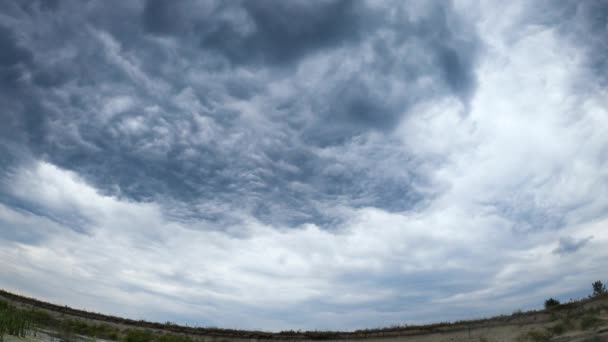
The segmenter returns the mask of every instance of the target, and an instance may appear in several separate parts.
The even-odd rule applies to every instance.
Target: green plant
[[[546,300],[544,304],[546,310],[547,309],[548,309],[559,306],[560,304],[561,303],[557,300],[553,298],[550,298]]]
[[[30,333],[32,329],[32,323],[31,318],[27,313],[12,306],[4,302],[0,302],[0,325],[0,338],[6,334],[20,337],[24,337]]]

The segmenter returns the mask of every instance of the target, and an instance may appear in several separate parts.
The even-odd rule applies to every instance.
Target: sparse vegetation
[[[602,321],[595,315],[591,314],[587,314],[582,318],[580,323],[581,327],[581,329],[585,330],[596,326]]]
[[[518,339],[518,341],[523,342],[527,341],[538,342],[548,341],[552,338],[556,336],[562,335],[568,331],[575,329],[575,324],[567,317],[559,322],[545,329],[534,329],[526,333],[521,335]]]
[[[529,339],[530,340],[536,342],[541,342],[550,340],[552,336],[551,332],[547,331],[534,330],[530,330],[527,335]]]
[[[135,329],[133,330],[128,330],[124,338],[123,339],[124,342],[148,342],[152,340],[153,336],[151,332],[146,330]]]
[[[570,319],[566,318],[562,320],[562,321],[547,329],[552,335],[556,336],[561,335],[567,332],[568,331],[573,330],[575,327],[573,323]]]
[[[115,328],[107,324],[97,324],[89,323],[83,320],[73,319],[62,321],[62,330],[67,332],[91,337],[104,339],[111,340],[118,340],[119,336],[119,331]]]
[[[106,323],[90,323],[83,319],[65,319],[59,320],[54,318],[46,312],[34,309],[30,310],[20,309],[0,300],[0,342],[3,342],[3,335],[11,335],[19,337],[24,337],[33,333],[36,326],[51,328],[55,330],[62,341],[72,341],[76,335],[80,335],[107,340],[130,342],[148,342],[152,341],[163,342],[203,342],[203,339],[194,339],[185,335],[165,333],[161,335],[155,334],[150,330],[144,329],[130,329],[125,332],[121,332],[118,328]],[[167,326],[180,327],[172,323],[167,323]]]
[[[24,337],[34,332],[36,327],[46,327],[56,329],[61,336],[63,340],[71,340],[73,335],[80,335],[111,340],[119,340],[119,330],[107,324],[98,324],[88,323],[84,320],[72,319],[56,320],[49,313],[35,309],[27,310],[14,307],[5,302],[0,301],[0,335],[11,335],[20,337]]]
[[[5,302],[0,302],[0,342],[6,334],[21,337],[25,337],[31,331],[32,325],[31,317],[21,310],[19,310]]]
[[[520,334],[517,340],[521,342],[543,342],[572,330],[587,330],[600,325],[606,320],[602,318],[608,308],[604,297],[591,296],[585,299],[562,304],[557,299],[549,298],[545,303],[546,311],[516,311],[511,315],[502,315],[491,318],[451,322],[444,322],[420,326],[400,324],[389,327],[370,329],[364,329],[346,332],[334,331],[283,331],[275,333],[260,331],[249,331],[208,327],[207,328],[182,326],[172,322],[158,323],[128,319],[73,309],[66,306],[60,306],[16,295],[0,290],[0,296],[14,303],[19,303],[19,307],[14,307],[0,300],[0,318],[4,319],[6,310],[13,312],[12,317],[21,317],[27,320],[26,328],[14,334],[22,334],[35,333],[37,327],[45,327],[53,331],[56,337],[64,341],[77,340],[79,335],[106,340],[125,342],[201,342],[203,337],[218,341],[236,338],[254,340],[327,340],[356,339],[403,336],[442,332],[458,331],[464,328],[468,329],[504,323],[509,324],[517,323],[520,327],[533,323],[536,329]],[[490,342],[494,339],[484,331],[484,335],[479,336],[479,342]],[[0,331],[6,331],[6,320],[1,320]]]

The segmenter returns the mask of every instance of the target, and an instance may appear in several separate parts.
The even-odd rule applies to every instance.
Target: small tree
[[[545,309],[549,309],[560,305],[560,302],[557,300],[553,298],[550,298],[546,300],[544,306],[545,304]]]
[[[606,293],[607,291],[605,285],[599,280],[593,283],[592,282],[593,292],[593,296],[598,296]]]

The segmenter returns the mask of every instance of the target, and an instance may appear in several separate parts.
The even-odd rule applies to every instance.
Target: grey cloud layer
[[[150,2],[106,6],[101,2],[63,2],[49,9],[38,3],[7,3],[2,34],[5,96],[5,137],[24,142],[32,152],[68,169],[76,170],[104,191],[139,200],[168,196],[182,202],[200,199],[230,204],[237,198],[259,217],[287,224],[330,221],[312,202],[325,201],[377,206],[393,210],[409,210],[424,196],[411,186],[419,177],[409,156],[387,155],[387,163],[402,162],[406,170],[400,175],[377,176],[382,165],[366,165],[366,156],[343,162],[339,156],[321,156],[317,149],[328,146],[347,146],[357,149],[359,144],[352,139],[365,139],[370,131],[390,132],[418,99],[454,94],[467,102],[475,86],[473,69],[478,42],[474,30],[455,14],[449,4],[416,4],[419,9],[411,10],[406,6],[370,8],[364,3],[342,1],[278,3],[270,1],[250,2]],[[23,37],[17,42],[16,31]]]

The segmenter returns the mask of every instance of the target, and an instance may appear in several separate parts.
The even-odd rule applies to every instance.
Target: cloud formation
[[[589,237],[578,240],[576,240],[570,237],[565,237],[560,239],[559,240],[559,245],[554,251],[555,254],[560,254],[573,253],[577,251],[586,245],[593,237]]]
[[[608,125],[605,70],[606,44],[599,38],[605,33],[608,9],[604,2],[527,3],[411,1],[178,1],[84,2],[7,1],[0,6],[0,217],[1,287],[62,303],[130,317],[237,328],[288,329],[347,329],[476,317],[539,306],[547,296],[565,298],[581,296],[607,262],[606,212],[608,208],[607,137],[601,128]]]

